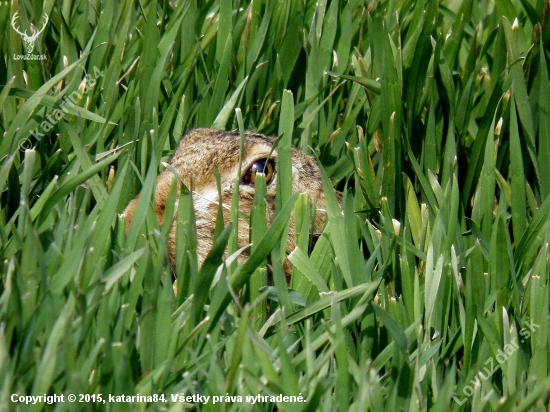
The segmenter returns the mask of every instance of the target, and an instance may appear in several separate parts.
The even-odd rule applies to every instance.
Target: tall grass
[[[5,410],[258,410],[492,410],[507,411],[548,410],[550,348],[549,343],[550,86],[548,68],[550,53],[549,3],[545,0],[451,1],[244,1],[103,2],[98,0],[65,2],[21,0],[0,5],[0,129],[0,244],[2,282],[0,288],[0,409]],[[177,295],[166,259],[169,224],[158,225],[151,203],[156,177],[185,131],[195,127],[254,130],[280,138],[281,176],[276,219],[267,229],[260,182],[252,217],[251,234],[254,244],[248,261],[235,261],[235,225],[219,221],[213,250],[202,266],[197,263],[193,206],[190,194],[182,191],[176,211],[171,203],[165,213],[178,215],[176,272]],[[329,222],[312,251],[308,252],[310,211],[304,197],[285,192],[290,144],[314,153],[322,167]],[[22,405],[11,401],[11,395],[80,394],[164,396],[166,400],[131,403],[93,402]],[[12,56],[25,54],[21,38],[11,27],[11,18],[18,9],[22,31],[49,15],[49,23],[39,36],[34,53],[47,55],[47,60],[18,60]],[[302,232],[290,257],[295,270],[288,290],[283,270],[285,238],[291,214]],[[135,218],[128,234],[120,211],[141,191]],[[171,394],[211,396],[209,404],[173,401]],[[306,402],[284,402],[279,396],[302,396]],[[274,396],[253,404],[245,396]],[[266,262],[270,261],[273,284],[268,286]],[[333,186],[344,192],[340,204],[333,193]]]

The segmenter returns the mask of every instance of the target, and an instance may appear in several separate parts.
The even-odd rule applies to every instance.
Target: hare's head
[[[199,260],[203,261],[212,246],[218,208],[221,200],[225,222],[229,222],[231,201],[239,166],[240,134],[210,129],[195,129],[186,134],[180,142],[170,164],[187,186],[192,190],[196,220]],[[264,173],[266,178],[267,194],[266,193],[268,223],[273,220],[275,213],[275,198],[277,190],[278,152],[273,147],[276,139],[259,134],[246,133],[239,185],[239,210],[247,215],[251,212],[255,190],[255,173]],[[321,232],[325,219],[325,202],[319,170],[314,160],[296,149],[292,149],[292,193],[305,192],[316,207],[315,232]],[[170,188],[175,177],[171,171],[166,168],[158,177],[155,195],[155,212],[160,223],[164,220],[164,212]],[[249,223],[240,219],[238,227],[238,243],[241,248],[249,243]],[[175,220],[168,241],[168,251],[173,262],[175,254]],[[137,201],[136,197],[125,210],[127,225],[131,222]],[[287,250],[292,250],[294,246],[294,228],[291,223]],[[215,173],[215,166],[219,169],[221,188],[221,199],[219,199]]]

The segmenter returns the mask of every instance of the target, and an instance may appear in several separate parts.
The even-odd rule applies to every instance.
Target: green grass
[[[193,406],[199,410],[506,411],[549,410],[550,378],[549,312],[550,162],[549,2],[543,0],[451,1],[294,1],[254,0],[103,2],[98,0],[0,2],[0,129],[0,271],[0,410],[183,410],[194,405],[172,401],[171,394],[211,396],[208,404]],[[308,252],[310,209],[303,197],[279,190],[276,219],[267,230],[260,182],[252,218],[253,249],[247,262],[235,261],[235,224],[217,226],[215,246],[202,267],[197,262],[192,197],[183,191],[176,211],[172,205],[165,212],[183,217],[177,227],[177,296],[166,259],[168,224],[158,226],[151,203],[156,177],[184,132],[194,127],[213,127],[280,135],[280,189],[290,176],[288,151],[291,144],[306,151],[312,147],[322,166],[329,222],[312,251]],[[17,404],[10,401],[11,394],[26,395],[163,395],[168,402]],[[45,61],[15,60],[12,55],[25,54],[21,37],[11,27],[11,18],[18,9],[22,31],[50,16],[33,53],[48,55]],[[302,230],[290,262],[296,266],[288,290],[282,264],[290,215]],[[141,191],[136,217],[128,234],[119,213]],[[277,402],[278,396],[303,396],[306,402]],[[258,395],[276,398],[251,405],[245,397]],[[267,286],[267,261],[272,267],[273,286]],[[333,194],[333,186],[344,192],[341,205]],[[399,236],[394,233],[394,219],[400,223]]]

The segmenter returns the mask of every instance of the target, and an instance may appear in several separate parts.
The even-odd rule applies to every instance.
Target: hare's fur
[[[187,133],[181,140],[169,165],[176,170],[186,186],[192,189],[196,220],[199,261],[203,261],[212,246],[219,201],[214,166],[216,165],[220,174],[223,211],[225,223],[229,221],[229,208],[238,170],[239,160],[240,138],[239,133],[221,131],[213,129],[194,129]],[[239,209],[247,215],[251,212],[255,190],[254,184],[244,183],[245,176],[256,162],[268,160],[274,167],[273,174],[267,185],[267,215],[268,222],[273,220],[275,213],[275,197],[277,189],[277,165],[278,155],[277,148],[273,149],[274,138],[255,133],[247,132],[245,136],[244,150],[241,171],[241,184],[239,184]],[[325,202],[319,170],[314,160],[309,156],[293,148],[292,153],[292,193],[305,192],[316,206],[315,232],[321,232],[325,217]],[[154,201],[155,212],[160,224],[164,219],[164,213],[171,185],[175,177],[171,170],[166,169],[158,176]],[[249,227],[247,222],[241,219],[238,226],[238,244],[241,248],[249,243]],[[168,240],[168,250],[172,264],[175,258],[176,216]],[[128,229],[131,223],[139,195],[130,202],[124,212]],[[291,223],[287,250],[291,251],[294,247],[294,229]]]

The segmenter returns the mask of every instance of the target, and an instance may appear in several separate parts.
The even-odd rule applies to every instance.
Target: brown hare
[[[215,164],[220,172],[222,200],[225,222],[229,222],[229,208],[239,164],[240,136],[238,132],[228,132],[211,129],[195,129],[188,132],[181,140],[170,164],[178,173],[185,184],[191,188],[196,218],[199,262],[203,262],[212,245],[219,200],[214,169]],[[268,222],[273,220],[275,213],[275,198],[277,190],[277,166],[278,154],[277,149],[273,149],[274,138],[250,132],[246,132],[239,188],[239,209],[247,215],[251,212],[255,190],[254,180],[255,174],[264,171],[267,185],[267,216]],[[319,169],[311,157],[293,148],[292,153],[292,193],[300,192],[307,193],[312,203],[316,205],[315,232],[322,232],[325,218],[325,202]],[[167,168],[158,176],[154,201],[155,210],[159,223],[163,222],[165,208],[171,185],[176,176]],[[249,227],[246,221],[240,219],[238,227],[238,244],[241,248],[249,243]],[[168,251],[172,265],[175,259],[175,219],[168,240]],[[124,212],[128,229],[134,214],[139,195],[129,203]],[[294,229],[291,222],[287,250],[291,251],[294,247]],[[285,271],[289,276],[290,265],[285,261]]]

